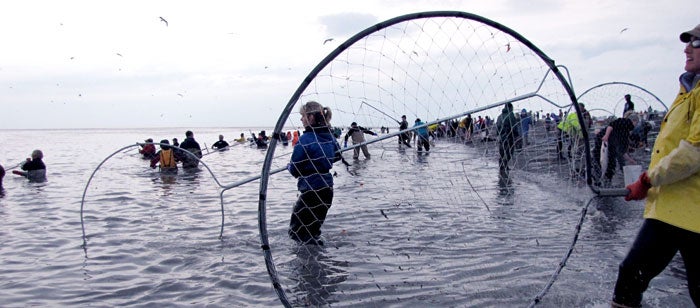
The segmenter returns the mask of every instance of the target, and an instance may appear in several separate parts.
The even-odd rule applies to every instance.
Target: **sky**
[[[124,128],[177,127],[273,127],[292,95],[309,72],[337,46],[355,34],[375,24],[401,15],[425,11],[461,11],[479,15],[511,28],[533,43],[558,64],[568,67],[574,90],[578,93],[602,83],[615,81],[632,83],[652,92],[669,106],[678,90],[678,77],[683,71],[685,56],[678,35],[700,23],[695,10],[696,0],[655,1],[651,0],[559,0],[423,1],[414,0],[298,1],[69,1],[27,0],[4,2],[0,15],[0,129]]]

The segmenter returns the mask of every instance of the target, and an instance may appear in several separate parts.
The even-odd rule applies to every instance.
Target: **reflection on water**
[[[348,262],[338,261],[334,260],[331,255],[327,252],[325,247],[312,245],[299,245],[295,249],[296,258],[291,261],[292,272],[291,279],[293,283],[291,294],[293,297],[292,306],[326,306],[335,303],[332,299],[333,294],[338,292],[338,285],[347,280],[348,272],[347,273]]]

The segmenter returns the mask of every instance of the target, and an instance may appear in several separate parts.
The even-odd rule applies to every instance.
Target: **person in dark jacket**
[[[333,177],[330,170],[335,162],[341,159],[340,152],[340,147],[330,129],[330,122],[332,115],[331,110],[314,101],[310,101],[301,106],[300,110],[302,122],[305,130],[294,147],[290,162],[287,167],[291,175],[297,178],[297,187],[300,193],[292,213],[288,233],[290,237],[298,243],[307,244],[324,245],[320,237],[321,229],[333,200]]]
[[[3,184],[3,180],[6,173],[5,170],[1,164],[0,167],[0,196],[2,196],[4,192]]]
[[[46,180],[46,167],[43,161],[43,152],[37,149],[32,152],[31,157],[26,159],[26,161],[21,166],[22,171],[13,170],[14,174],[26,177],[31,181],[41,182]]]
[[[367,134],[376,136],[377,134],[366,128],[359,126],[356,122],[352,122],[350,128],[346,134],[344,138],[344,146],[347,147],[347,142],[350,137],[352,141],[352,144],[359,144],[365,142],[364,134]],[[364,144],[359,147],[354,148],[353,159],[358,159],[360,151],[361,150],[366,159],[370,159],[371,157],[366,144]]]
[[[517,122],[513,110],[513,105],[508,102],[497,119],[496,123],[499,140],[499,155],[500,153],[499,166],[500,170],[507,170],[509,162],[514,152],[515,140],[517,136],[516,127]]]
[[[188,130],[185,134],[187,138],[180,144],[180,148],[188,151],[198,158],[202,158],[201,148],[197,141],[194,140],[193,132]],[[186,153],[184,153],[181,151],[177,151],[176,154],[178,158],[182,163],[183,168],[195,168],[199,165],[199,160]]]
[[[223,135],[219,135],[219,140],[215,142],[212,146],[212,149],[219,150],[223,150],[228,149],[229,145],[224,139],[224,137]]]

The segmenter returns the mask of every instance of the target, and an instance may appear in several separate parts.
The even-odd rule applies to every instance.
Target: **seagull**
[[[623,28],[620,32],[620,34],[626,31],[627,30],[629,29],[627,28]]]
[[[120,53],[116,53],[117,56],[123,57]]]
[[[183,97],[183,95],[179,93],[177,93],[178,96]]]
[[[168,24],[168,21],[162,17],[158,17],[160,18],[160,21],[164,22],[167,28]]]
[[[325,45],[325,44],[334,40],[333,38],[329,38],[325,40],[324,40],[323,44]]]

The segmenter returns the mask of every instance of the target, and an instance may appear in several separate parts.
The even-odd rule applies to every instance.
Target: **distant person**
[[[529,132],[530,128],[532,125],[532,120],[526,109],[522,109],[521,111],[520,118],[520,126],[521,124],[520,130],[522,134],[522,139],[523,147],[528,145],[530,144],[529,139]]]
[[[160,148],[161,148],[150,162],[150,167],[155,169],[157,164],[159,163],[160,171],[167,173],[176,173],[178,168],[177,167],[177,162],[175,154],[167,139],[164,139],[159,142],[161,143]]]
[[[333,166],[333,163],[341,159],[339,146],[330,129],[330,122],[332,115],[331,109],[311,100],[300,107],[301,120],[305,128],[303,135],[299,139],[299,143],[295,146],[287,168],[291,175],[297,178],[297,187],[300,194],[292,212],[288,234],[295,241],[302,244],[324,245],[320,238],[321,228],[333,201],[333,176],[330,171]]]
[[[608,151],[608,161],[607,168],[604,175],[608,182],[610,181],[615,173],[616,166],[622,169],[625,164],[625,160],[634,163],[634,160],[629,156],[628,152],[629,148],[630,134],[635,127],[638,121],[638,115],[634,113],[630,113],[627,118],[620,118],[613,121],[607,126],[606,131],[602,139],[603,143],[607,143]]]
[[[185,169],[192,168],[196,168],[200,162],[197,158],[202,158],[201,148],[197,141],[195,141],[193,132],[189,130],[185,132],[186,138],[180,145],[180,148],[192,153],[195,157],[186,153],[180,153],[180,155],[176,154],[182,162],[183,168]]]
[[[156,153],[156,149],[152,138],[149,138],[145,140],[146,144],[141,145],[141,149],[139,151],[140,154],[142,154],[142,158],[150,160],[154,157]]]
[[[175,147],[179,147],[180,145],[177,138],[173,138],[172,141],[173,141],[172,146]]]
[[[253,141],[258,149],[264,149],[268,147],[267,137],[265,136],[265,132],[263,131],[261,131],[256,138],[253,134]]]
[[[502,110],[502,112],[497,119],[496,124],[497,132],[499,139],[499,167],[501,171],[508,170],[508,165],[514,152],[516,133],[516,127],[517,123],[513,111],[513,106],[511,103],[507,103]]]
[[[623,118],[627,113],[629,111],[634,111],[634,104],[631,100],[631,95],[629,94],[624,95],[625,103],[623,111]]]
[[[423,121],[419,118],[415,119],[413,127],[416,128],[414,138],[416,138],[416,146],[418,152],[422,152],[424,147],[426,152],[430,151],[429,135],[428,128]]]
[[[584,125],[585,125],[584,130],[588,132],[590,131],[591,127],[593,127],[593,120],[591,116],[589,111],[586,109],[584,104],[580,103],[579,106],[581,108],[581,112],[583,117],[583,121]]]
[[[700,308],[700,204],[699,200],[700,190],[700,87],[697,83],[700,79],[700,24],[693,29],[680,35],[680,40],[686,44],[683,58],[685,71],[680,77],[680,90],[661,123],[660,130],[654,144],[648,170],[642,174],[636,182],[628,186],[629,193],[626,197],[626,201],[647,199],[644,214],[644,221],[627,255],[620,264],[611,307],[639,307],[642,303],[642,295],[648,287],[651,280],[664,270],[679,252],[684,264],[685,273],[675,276],[686,277],[689,294],[695,306]],[[682,273],[683,271],[674,266],[674,273]],[[649,304],[664,305],[662,301]]]
[[[219,140],[217,141],[212,145],[212,149],[219,150],[223,150],[228,148],[229,146],[228,142],[225,141],[223,135],[219,135]]]
[[[4,191],[3,186],[3,180],[6,173],[5,170],[1,164],[0,166],[0,194]]]
[[[467,114],[467,116],[464,121],[465,121],[465,130],[466,128],[465,134],[465,138],[467,141],[471,141],[473,133],[474,133],[474,121],[471,115],[472,114]]]
[[[298,143],[300,134],[301,133],[297,130],[296,129],[293,133],[292,144],[292,146],[294,146]]]
[[[238,139],[234,139],[235,142],[242,143],[244,143],[248,140],[245,137],[244,133],[241,133],[239,138]]]
[[[288,146],[289,142],[289,140],[284,132],[282,132],[279,134],[279,138],[282,143],[283,146]]]
[[[25,162],[21,166],[22,171],[13,170],[13,173],[27,178],[32,181],[40,182],[46,180],[46,167],[43,161],[43,151],[36,149],[31,154],[31,158],[27,158]]]
[[[291,141],[292,139],[292,135],[291,131],[287,131],[286,134],[286,136],[287,140]]]
[[[344,146],[347,147],[347,142],[350,137],[353,145],[363,143],[366,141],[364,135],[367,134],[376,136],[377,134],[368,129],[358,126],[357,122],[352,122],[350,128],[346,134],[344,138]],[[366,159],[370,159],[371,157],[366,144],[360,146],[353,149],[353,159],[359,159],[360,149]]]
[[[398,141],[399,145],[405,145],[409,147],[410,147],[410,138],[409,136],[410,132],[404,132],[399,135],[399,139]],[[399,130],[402,131],[408,129],[408,123],[406,119],[406,115],[402,115],[401,117],[401,121],[399,123]]]

